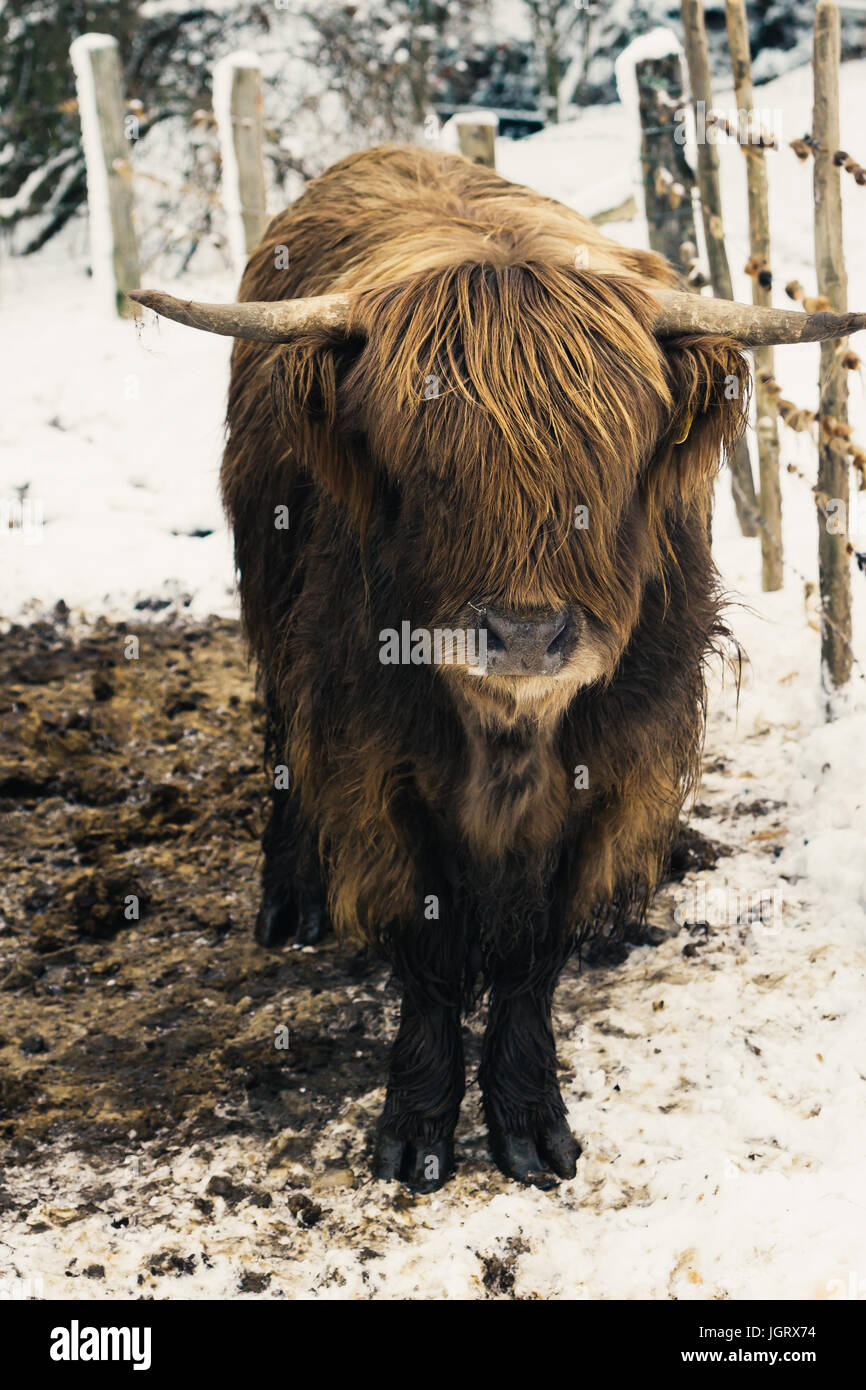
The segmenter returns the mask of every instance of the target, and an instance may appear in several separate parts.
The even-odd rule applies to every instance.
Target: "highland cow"
[[[265,946],[317,939],[327,927],[384,951],[402,987],[402,1009],[374,1157],[374,1173],[429,1192],[454,1171],[454,1133],[465,1085],[461,1013],[485,994],[489,1009],[479,1077],[493,1158],[506,1175],[544,1188],[574,1175],[578,1153],[558,1085],[550,1005],[562,966],[581,941],[645,913],[698,767],[703,733],[704,663],[724,633],[709,534],[712,485],[722,453],[741,429],[749,379],[741,346],[839,336],[849,320],[729,304],[677,291],[672,270],[655,254],[618,247],[578,214],[458,157],[418,149],[384,148],[345,159],[310,184],[300,199],[273,220],[246,269],[237,306],[192,305],[144,291],[134,297],[183,323],[234,336],[222,494],[234,530],[243,614],[267,705],[267,762],[289,767],[289,788],[272,791],[256,937]],[[467,647],[431,660],[434,632],[471,634],[485,659],[470,661]],[[417,659],[382,659],[388,633],[406,635]]]

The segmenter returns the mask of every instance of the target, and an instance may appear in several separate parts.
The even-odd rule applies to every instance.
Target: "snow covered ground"
[[[0,1279],[39,1273],[46,1296],[70,1292],[63,1273],[72,1257],[105,1263],[106,1279],[88,1295],[235,1296],[240,1268],[270,1272],[269,1292],[296,1297],[484,1297],[491,1259],[507,1262],[517,1297],[866,1298],[866,1206],[862,1178],[866,1060],[863,997],[866,980],[866,756],[863,666],[856,664],[847,706],[832,724],[825,724],[814,599],[806,593],[817,572],[815,508],[807,484],[784,471],[786,585],[778,595],[761,593],[759,544],[739,536],[725,475],[720,480],[714,547],[734,600],[731,622],[748,655],[738,704],[732,680],[714,683],[697,826],[735,851],[715,871],[662,894],[653,913],[660,925],[688,924],[656,949],[640,948],[617,970],[569,976],[558,1002],[569,1117],[585,1148],[576,1179],[550,1195],[464,1174],[435,1198],[402,1206],[358,1170],[353,1183],[326,1189],[327,1221],[303,1229],[277,1200],[270,1210],[218,1208],[206,1225],[192,1203],[214,1173],[255,1176],[267,1186],[276,1171],[238,1135],[217,1153],[185,1154],[154,1172],[143,1145],[139,1174],[111,1173],[134,1219],[121,1231],[97,1214],[69,1226],[50,1217],[100,1176],[69,1154],[15,1176],[47,1213],[42,1233],[17,1225],[3,1232]],[[62,598],[78,619],[125,614],[140,599],[162,594],[193,615],[235,612],[230,546],[219,510],[217,483],[229,343],[164,322],[136,328],[101,316],[73,232],[63,248],[5,266],[3,281],[5,407],[0,423],[0,497],[30,502],[32,526],[3,536],[2,617],[30,616]],[[499,141],[500,170],[591,213],[639,192],[632,131],[615,105],[518,144]],[[810,72],[804,67],[761,89],[762,110],[775,109],[782,148],[769,159],[776,301],[795,277],[813,294],[811,166],[799,164],[785,143],[810,127]],[[731,260],[739,295],[748,298],[745,172],[738,148],[719,146]],[[866,308],[866,250],[860,234],[866,190],[843,180],[851,305]],[[817,348],[778,349],[775,372],[787,397],[814,408]],[[862,157],[864,63],[843,68],[843,146]],[[195,1275],[134,1280],[145,1256],[173,1242],[197,1255]],[[866,577],[854,570],[855,654],[866,665]],[[814,446],[782,427],[783,458],[814,478]],[[202,299],[231,296],[228,277],[165,286]],[[862,378],[851,374],[855,437],[866,438]],[[608,229],[623,241],[645,244],[640,219]],[[360,1099],[346,1129],[376,1112],[378,1092]],[[333,1136],[325,1137],[311,1181],[322,1185]],[[719,92],[716,105],[732,109],[733,96]]]

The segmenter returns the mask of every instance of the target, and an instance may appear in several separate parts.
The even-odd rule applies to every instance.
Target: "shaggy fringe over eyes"
[[[747,392],[746,368],[733,343],[700,337],[680,341],[666,352],[653,335],[654,303],[635,279],[547,263],[490,264],[474,262],[420,272],[399,285],[360,294],[355,311],[355,339],[341,344],[319,332],[278,351],[270,384],[274,411],[293,448],[338,500],[348,505],[363,532],[373,507],[378,469],[424,505],[423,530],[430,551],[450,558],[440,583],[441,610],[455,612],[470,593],[493,593],[520,608],[577,597],[599,620],[626,636],[636,616],[634,537],[623,533],[622,520],[639,486],[648,520],[648,567],[657,571],[670,552],[665,521],[671,506],[707,505],[720,450],[740,429]],[[574,516],[576,505],[588,507],[589,526],[575,545]],[[685,444],[673,444],[688,419],[694,421]],[[725,381],[737,382],[737,399],[725,399]]]
[[[363,295],[358,314],[372,325],[368,380],[388,389],[387,407],[393,407],[404,427],[389,438],[389,458],[412,458],[417,439],[412,424],[430,375],[438,375],[440,396],[452,396],[460,418],[453,425],[472,421],[472,438],[462,443],[461,456],[477,445],[486,456],[491,444],[490,424],[496,427],[495,445],[509,460],[529,467],[528,494],[543,505],[551,455],[574,448],[573,426],[581,425],[586,451],[604,459],[612,445],[624,458],[638,457],[646,443],[646,423],[620,409],[637,392],[669,409],[671,400],[651,328],[653,302],[634,280],[542,263],[497,266],[472,262],[418,275],[399,287]],[[432,462],[447,463],[460,437],[448,431],[444,440],[432,411],[423,416]]]

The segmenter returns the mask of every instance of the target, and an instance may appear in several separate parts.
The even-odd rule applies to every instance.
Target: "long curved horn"
[[[795,310],[781,310],[763,306],[749,305],[718,298],[706,298],[694,293],[660,290],[652,293],[662,307],[654,327],[659,338],[691,333],[707,333],[729,336],[739,341],[744,347],[755,347],[814,342],[844,337],[866,327],[866,314],[821,312],[808,314]]]
[[[162,292],[136,290],[127,292],[129,298],[163,316],[185,325],[212,333],[257,341],[288,342],[305,330],[316,327],[345,330],[348,321],[350,301],[346,293],[271,302],[244,302],[229,304],[211,304],[180,300]]]

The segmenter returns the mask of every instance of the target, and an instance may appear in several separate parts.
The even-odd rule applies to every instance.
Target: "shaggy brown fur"
[[[485,1075],[489,1114],[495,1069],[522,1064],[497,1001],[537,986],[543,1006],[572,942],[611,917],[640,910],[656,883],[684,797],[695,777],[702,735],[703,662],[722,629],[708,536],[712,482],[721,452],[741,427],[748,377],[734,342],[706,336],[662,344],[653,336],[651,286],[671,283],[671,272],[656,255],[619,248],[576,213],[455,156],[397,147],[370,151],[336,164],[271,223],[242,280],[241,299],[272,300],[346,289],[357,295],[348,336],[312,331],[291,345],[235,344],[222,489],[234,530],[245,623],[263,675],[270,716],[269,754],[291,768],[292,792],[277,795],[266,840],[265,897],[274,912],[293,899],[296,919],[323,895],[336,929],[386,946],[411,993],[430,999],[420,977],[438,974],[453,1013],[455,980],[481,977],[494,993]],[[557,678],[478,675],[463,667],[382,665],[378,637],[383,628],[467,628],[490,604],[518,612],[580,611],[584,640]],[[418,1114],[391,1072],[403,1117],[385,1116],[387,1133],[438,1141],[451,1121]],[[442,1067],[449,1117],[460,1087],[451,1046]],[[409,1052],[423,1065],[422,1026],[404,1010]],[[531,1103],[525,1096],[508,1120],[532,1133]],[[275,507],[289,506],[289,530],[274,527]],[[587,529],[573,525],[577,506],[588,508]],[[574,268],[579,247],[588,248],[590,268]],[[574,786],[580,765],[588,768],[588,787]],[[539,1093],[551,1088],[547,1053]],[[502,1131],[504,1100],[491,1126]]]

